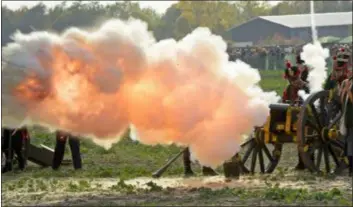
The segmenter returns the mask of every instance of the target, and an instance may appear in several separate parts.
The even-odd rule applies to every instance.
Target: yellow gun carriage
[[[301,157],[302,157],[304,164],[310,171],[315,172],[338,173],[348,166],[347,159],[344,155],[344,143],[339,131],[339,121],[341,117],[340,107],[334,99],[332,91],[321,91],[309,96],[302,105],[278,104],[274,104],[270,105],[270,114],[265,124],[261,127],[256,128],[247,141],[242,144],[243,150],[235,155],[234,159],[241,164],[242,173],[256,173],[256,162],[258,159],[259,169],[260,173],[270,173],[274,171],[278,164],[282,154],[283,144],[288,143],[296,143]],[[271,145],[272,150],[268,149]],[[266,156],[267,162],[264,160]]]

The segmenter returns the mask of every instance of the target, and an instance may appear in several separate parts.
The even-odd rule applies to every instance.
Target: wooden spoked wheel
[[[259,136],[253,135],[244,143],[242,145],[242,150],[236,155],[240,160],[241,168],[243,173],[247,174],[248,173],[254,173],[258,172],[263,173],[272,173],[275,169],[279,162],[282,152],[282,148],[283,144],[278,143],[274,144],[266,144],[263,139]]]
[[[346,166],[344,154],[344,143],[341,136],[339,134],[339,128],[338,124],[341,117],[341,112],[339,111],[339,107],[335,106],[335,102],[329,101],[329,91],[320,91],[309,96],[304,103],[299,114],[298,129],[297,135],[298,148],[305,165],[312,172],[340,173],[345,166]]]

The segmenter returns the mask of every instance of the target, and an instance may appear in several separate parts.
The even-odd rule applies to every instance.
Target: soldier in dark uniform
[[[194,171],[193,173],[191,166],[190,154],[189,147],[188,149],[184,151],[183,157],[184,171],[184,175],[186,176],[190,176],[194,175]],[[202,172],[204,176],[213,176],[218,175],[212,168],[204,166],[202,166]]]
[[[82,167],[82,162],[80,152],[80,143],[78,138],[71,135],[67,133],[61,131],[57,131],[56,136],[56,144],[53,158],[52,169],[57,170],[60,166],[62,162],[64,157],[65,147],[67,139],[69,140],[69,143],[71,151],[74,169],[81,169]]]
[[[342,109],[341,106],[342,104],[339,95],[339,89],[342,82],[349,77],[350,73],[349,68],[349,58],[350,56],[345,49],[340,49],[333,58],[332,71],[329,75],[325,82],[324,86],[324,90],[330,91],[329,92],[329,103],[331,103],[329,109],[330,107],[329,113],[332,114],[337,114]]]
[[[324,86],[324,90],[332,90],[336,88],[337,84],[339,85],[341,84],[343,80],[347,79],[350,75],[351,71],[348,69],[351,67],[350,58],[351,58],[349,52],[342,48],[337,52],[336,56],[333,57],[333,64],[332,71],[326,80]]]
[[[2,173],[9,172],[7,171],[12,171],[12,166],[14,154],[16,154],[19,169],[23,171],[26,165],[27,157],[24,153],[23,151],[23,147],[25,143],[29,143],[29,134],[27,128],[11,129],[5,128],[3,131],[3,143],[2,150],[4,153],[6,158],[6,162],[4,168],[2,169]]]
[[[352,64],[351,53],[345,49],[341,47],[333,58],[333,66],[332,71],[328,77],[325,82],[324,89],[330,91],[330,101],[336,103],[335,105],[337,106],[334,111],[334,113],[338,113],[335,110],[342,110],[343,114],[342,118],[345,123],[341,123],[341,127],[345,128],[346,134],[341,132],[345,139],[345,152],[347,157],[348,157],[350,169],[350,176],[352,173],[352,152],[353,148],[352,127],[352,117],[353,119],[352,103],[349,94],[352,94],[349,91],[349,84],[352,80]],[[338,94],[338,96],[335,95]]]
[[[341,123],[341,132],[345,137],[345,152],[349,162],[349,176],[352,176],[353,166],[353,158],[352,160],[353,152],[353,76],[350,77],[350,78],[342,82],[341,88],[340,91],[341,102],[343,106],[343,115],[342,120],[343,118],[343,123]]]

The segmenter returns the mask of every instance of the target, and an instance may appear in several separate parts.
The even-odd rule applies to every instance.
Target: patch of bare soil
[[[271,187],[276,186],[276,189],[306,189],[310,193],[319,193],[319,194],[309,197],[313,200],[297,201],[290,204],[297,205],[339,205],[340,200],[331,199],[325,200],[326,194],[320,194],[336,188],[343,195],[340,199],[344,198],[346,200],[352,199],[352,178],[346,177],[337,177],[333,179],[326,179],[318,177],[314,177],[307,181],[299,180],[294,176],[287,175],[279,179],[264,176],[250,177],[244,176],[236,180],[226,181],[223,176],[207,177],[177,178],[165,178],[155,179],[144,177],[124,181],[121,185],[118,179],[95,179],[89,182],[90,187],[79,189],[74,191],[57,188],[51,192],[45,191],[39,192],[19,193],[7,191],[2,191],[3,205],[10,206],[30,205],[47,206],[71,206],[75,205],[84,206],[133,205],[218,205],[226,206],[243,205],[288,205],[289,203],[285,201],[287,197],[300,196],[300,191],[286,192],[282,190],[271,190]],[[73,181],[78,182],[79,180],[62,179],[59,182],[64,186],[72,185]],[[114,190],[114,185],[120,188],[131,189],[128,191]],[[340,205],[346,206],[347,206],[347,200]],[[318,196],[323,196],[323,198],[315,198]]]
[[[125,181],[126,184],[131,185],[137,188],[148,189],[148,183],[152,182],[159,186],[163,188],[181,188],[185,189],[202,188],[221,189],[226,187],[231,188],[257,189],[265,187],[271,184],[277,184],[278,182],[278,187],[283,188],[305,188],[311,190],[326,190],[332,188],[337,188],[341,189],[352,190],[352,179],[348,177],[338,177],[334,179],[330,180],[317,178],[314,180],[305,181],[301,180],[296,181],[290,180],[268,181],[262,177],[258,178],[245,177],[241,177],[238,179],[232,179],[231,181],[227,181],[223,176],[215,176],[211,177],[201,177],[183,178],[179,177],[171,178],[162,178],[156,179],[145,177],[137,178]],[[108,188],[117,183],[117,179],[102,179],[96,180],[93,182],[101,184],[104,188]]]

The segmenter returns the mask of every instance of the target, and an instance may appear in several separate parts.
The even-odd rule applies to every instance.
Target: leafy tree
[[[241,19],[241,23],[242,23],[251,19],[258,16],[264,16],[269,15],[271,11],[271,7],[269,3],[268,2],[250,1],[239,1],[235,3],[237,5],[236,6],[241,13],[241,15],[239,16]]]
[[[310,1],[283,1],[271,8],[271,15],[276,15],[295,14],[305,14],[310,13]],[[318,13],[343,12],[353,11],[352,10],[352,1],[315,1],[314,4],[315,12]]]
[[[173,4],[172,6],[167,9],[165,13],[161,18],[161,20],[158,27],[155,30],[155,35],[158,40],[170,38],[176,38],[176,29],[177,21],[181,14],[181,11],[178,7],[177,9],[177,4]]]
[[[240,14],[239,10],[236,4],[227,2],[213,1],[205,1],[201,2],[195,1],[182,1],[177,4],[177,8],[179,8],[181,12],[181,16],[188,21],[191,29],[194,29],[200,26],[203,27],[207,27],[211,29],[213,33],[223,35],[225,31],[231,28],[236,23],[239,18]]]
[[[93,1],[86,3],[79,1],[73,2],[69,7],[64,0],[61,4],[51,8],[47,8],[44,4],[40,3],[31,7],[22,7],[16,10],[11,10],[5,6],[2,6],[2,44],[4,45],[11,41],[10,37],[17,29],[28,34],[32,29],[41,30],[51,30],[57,32],[61,32],[66,29],[73,26],[83,28],[95,27],[104,21],[111,18],[117,18],[125,20],[131,17],[143,20],[148,24],[149,30],[152,30],[157,40],[169,38],[173,38],[180,39],[196,28],[201,26],[210,28],[214,34],[222,35],[224,39],[229,39],[226,31],[235,26],[245,22],[257,16],[268,15],[301,14],[310,12],[310,5],[309,1],[283,1],[275,6],[272,6],[266,2],[254,1],[181,1],[170,6],[163,15],[159,15],[156,11],[151,8],[141,8],[138,3],[129,1],[117,2],[113,4],[103,5],[97,1]],[[326,12],[335,12],[352,11],[352,1],[315,1],[315,12],[319,13]]]

